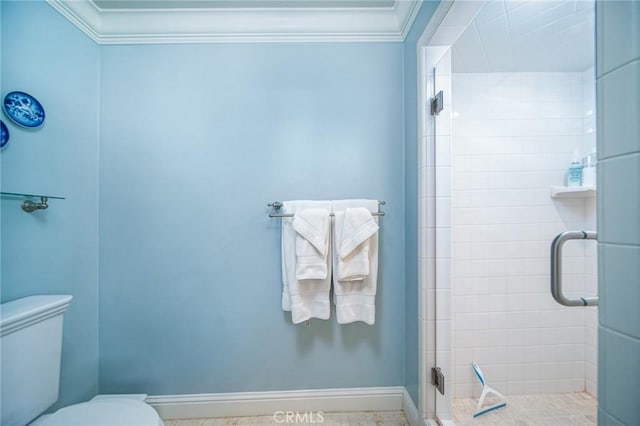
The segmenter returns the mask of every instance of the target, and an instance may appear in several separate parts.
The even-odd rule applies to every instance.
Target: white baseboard
[[[206,394],[154,396],[148,396],[146,402],[155,408],[163,419],[209,418],[272,415],[277,411],[318,412],[397,411],[405,410],[406,418],[419,418],[417,411],[404,387],[398,387],[379,387],[286,391],[247,392]],[[412,426],[419,424],[409,421]]]
[[[410,425],[411,426],[423,426],[423,422],[421,421],[420,416],[418,410],[408,392],[405,388],[403,394],[402,407],[403,411],[406,418]]]

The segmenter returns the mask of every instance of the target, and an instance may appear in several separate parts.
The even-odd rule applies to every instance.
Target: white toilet
[[[0,346],[1,350],[0,365],[0,425],[5,426],[23,426],[29,424],[33,426],[163,426],[162,421],[155,410],[143,401],[147,395],[100,395],[87,402],[65,407],[52,414],[39,416],[58,400],[62,341],[63,315],[72,300],[72,296],[43,295],[27,297],[0,305]]]

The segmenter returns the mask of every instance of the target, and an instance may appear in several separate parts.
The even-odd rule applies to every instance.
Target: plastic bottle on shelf
[[[582,184],[582,175],[583,167],[577,150],[574,150],[573,160],[570,164],[567,177],[567,187],[580,187]]]
[[[582,159],[582,186],[596,186],[596,171],[597,159],[595,151],[593,151]]]

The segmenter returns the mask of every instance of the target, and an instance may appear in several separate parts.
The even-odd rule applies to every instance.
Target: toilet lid
[[[128,399],[109,398],[111,399],[105,400],[82,403],[63,408],[48,417],[42,424],[42,426],[143,426],[157,426],[161,424],[157,412],[150,406],[142,402]]]

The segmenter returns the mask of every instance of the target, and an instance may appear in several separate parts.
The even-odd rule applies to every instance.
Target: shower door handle
[[[562,246],[566,241],[575,239],[586,240],[597,240],[597,233],[592,231],[568,231],[560,234],[555,237],[551,245],[551,293],[554,299],[560,304],[566,306],[598,306],[598,297],[591,297],[569,298],[564,296],[562,288]]]

